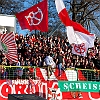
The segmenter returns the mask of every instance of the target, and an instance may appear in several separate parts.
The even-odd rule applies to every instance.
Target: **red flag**
[[[16,45],[15,37],[13,32],[5,34],[0,34],[0,50],[2,50],[4,55],[5,55],[10,62],[10,63],[17,62],[18,62],[17,48]]]
[[[30,31],[35,30],[39,30],[43,32],[47,32],[48,30],[48,13],[47,0],[42,0],[44,1],[40,2],[37,4],[28,9],[16,14],[16,16],[22,29],[29,29]]]

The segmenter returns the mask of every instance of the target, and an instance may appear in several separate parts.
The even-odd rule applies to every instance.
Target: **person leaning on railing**
[[[49,79],[50,77],[50,73],[51,75],[54,67],[55,69],[56,65],[53,59],[50,55],[50,53],[47,53],[46,58],[45,56],[44,63],[46,64],[43,64],[47,66],[48,76]]]
[[[7,58],[5,57],[3,58],[1,59],[3,59],[2,64],[3,65],[7,66]]]
[[[8,58],[4,57],[2,59],[2,64],[0,68],[1,78],[5,79],[6,77],[7,79],[8,74],[5,68],[3,67],[6,66],[7,66],[7,59]]]
[[[4,69],[4,65],[0,65],[0,79],[7,79],[8,75],[8,74],[5,68]]]

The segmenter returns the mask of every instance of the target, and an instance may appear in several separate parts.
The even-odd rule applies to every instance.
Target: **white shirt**
[[[46,56],[46,58],[44,60],[46,65],[49,66],[49,65],[52,66],[53,69],[56,65],[55,62],[54,62],[52,57],[50,56]]]

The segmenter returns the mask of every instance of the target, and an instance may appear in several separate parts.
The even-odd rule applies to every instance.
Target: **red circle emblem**
[[[74,47],[75,52],[79,54],[84,54],[82,53],[86,52],[86,50],[85,43],[81,43],[83,44],[75,44]]]

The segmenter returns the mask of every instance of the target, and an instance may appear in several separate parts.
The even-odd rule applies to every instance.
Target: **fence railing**
[[[77,69],[78,75],[78,77],[80,77],[82,72],[82,75],[84,75],[84,79],[83,77],[80,78],[83,78],[83,80],[90,81],[100,81],[100,70],[96,70],[86,69]],[[79,71],[81,71],[81,72],[80,74]]]
[[[39,70],[38,71],[39,67],[33,66],[6,66],[0,65],[0,79],[13,79],[13,80],[18,78],[23,79],[28,79],[29,77],[30,75],[30,77],[35,79],[40,73],[39,71],[41,70]],[[65,80],[69,80],[73,81],[71,80],[77,81],[75,80],[80,81],[78,80],[85,81],[100,81],[100,70],[83,69],[77,69],[71,68],[73,69],[69,68],[65,70],[62,75],[61,78],[58,78],[58,72],[57,70],[59,69],[54,69],[55,71],[53,73],[52,77],[50,77],[53,81],[56,77],[59,81],[61,79]],[[40,69],[44,69],[42,70],[41,71],[42,74],[40,74],[44,76],[42,77],[46,76],[45,77],[49,75],[47,74],[48,72],[46,67],[44,67],[40,68]],[[40,79],[42,80],[41,77]],[[43,72],[44,71],[46,72]],[[66,77],[68,78],[65,78]]]

